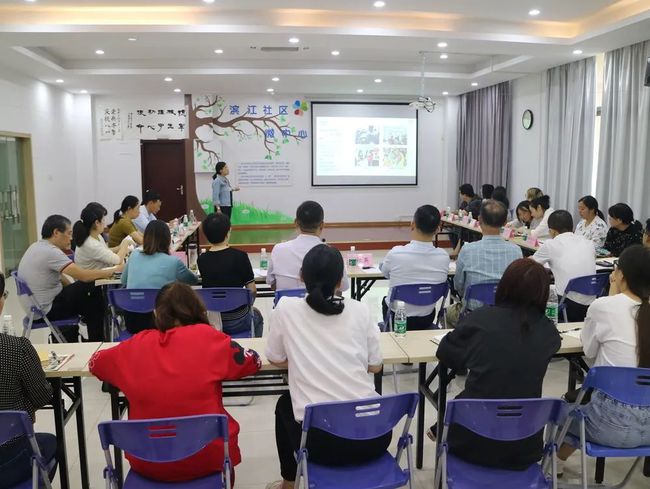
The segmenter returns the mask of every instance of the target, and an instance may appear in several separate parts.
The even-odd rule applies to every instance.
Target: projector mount
[[[420,51],[421,59],[420,91],[419,97],[415,100],[409,103],[409,105],[417,110],[425,110],[430,113],[434,111],[436,104],[431,98],[432,97],[425,96],[425,75],[426,55],[426,51]]]

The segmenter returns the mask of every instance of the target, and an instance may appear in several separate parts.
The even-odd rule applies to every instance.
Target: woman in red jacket
[[[175,282],[162,288],[156,299],[155,320],[157,329],[142,331],[128,340],[110,349],[97,352],[90,361],[90,370],[97,377],[120,389],[129,400],[129,419],[145,419],[210,414],[225,414],[229,417],[230,455],[233,467],[241,462],[241,457],[237,441],[240,426],[225,410],[222,401],[222,381],[238,379],[256,373],[262,365],[256,351],[246,349],[209,325],[205,305],[188,285]],[[181,461],[166,463],[149,463],[126,454],[133,470],[145,477],[161,481],[185,481],[203,477],[221,470],[223,459],[223,442],[215,441],[196,454]]]

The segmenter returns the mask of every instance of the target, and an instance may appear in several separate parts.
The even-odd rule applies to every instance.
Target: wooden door
[[[153,190],[161,194],[162,206],[157,218],[167,221],[187,213],[186,198],[187,193],[186,176],[186,164],[184,140],[141,140],[142,191],[142,196],[148,190]]]

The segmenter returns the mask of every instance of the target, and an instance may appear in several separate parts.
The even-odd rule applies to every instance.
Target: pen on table
[[[560,334],[564,334],[570,332],[579,331],[583,329],[581,328],[572,328],[574,329],[564,330],[566,331],[561,331]]]

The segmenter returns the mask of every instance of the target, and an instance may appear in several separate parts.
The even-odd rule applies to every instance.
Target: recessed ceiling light
[[[64,83],[64,80],[62,79],[56,79],[56,81],[55,79],[56,83]]]
[[[84,89],[79,92],[82,94],[87,94],[88,92],[88,90]]]
[[[471,86],[475,87],[479,85],[478,84],[477,82],[473,82],[472,81]]]
[[[444,91],[443,90],[442,95],[446,96],[450,94],[449,93],[448,91]]]
[[[272,80],[274,82],[278,82],[280,80],[279,77],[273,77]]]
[[[181,89],[179,88],[175,88],[173,91],[177,93],[180,93],[181,91]]]
[[[137,41],[137,38],[133,37],[129,37],[128,40],[129,41],[133,42]]]
[[[448,45],[448,43],[443,41],[444,42],[440,42],[436,45],[440,48],[446,48]]]
[[[211,4],[214,3],[215,0],[203,0],[203,2],[207,4]]]
[[[440,59],[448,59],[449,56],[447,56],[449,55],[444,53],[440,55]]]
[[[380,0],[373,2],[373,6],[376,8],[383,8],[385,6],[385,2]]]
[[[382,83],[382,79],[378,78],[377,78],[373,81],[376,83]]]
[[[300,42],[300,39],[296,37],[291,37],[289,40],[290,43],[295,44]]]
[[[216,54],[223,54],[224,50],[223,52],[223,49],[215,49],[214,52]]]
[[[357,93],[362,93],[365,91],[362,89],[357,89]]]
[[[169,82],[173,81],[173,78],[171,77],[165,77],[164,80],[165,82]]]
[[[95,54],[100,55],[104,55],[105,53],[105,51],[101,49],[97,49],[95,52]]]
[[[583,54],[583,51],[579,49],[577,49],[573,51],[574,56],[575,55],[579,55]]]
[[[33,3],[37,1],[35,0],[24,0],[29,3]]]
[[[339,56],[340,54],[341,53],[337,50],[333,50],[332,52],[331,50],[331,55],[335,56]]]
[[[269,93],[273,93],[274,91],[274,89],[272,88],[268,88],[266,91]]]
[[[531,9],[528,14],[531,16],[537,16],[542,12],[538,9]]]

